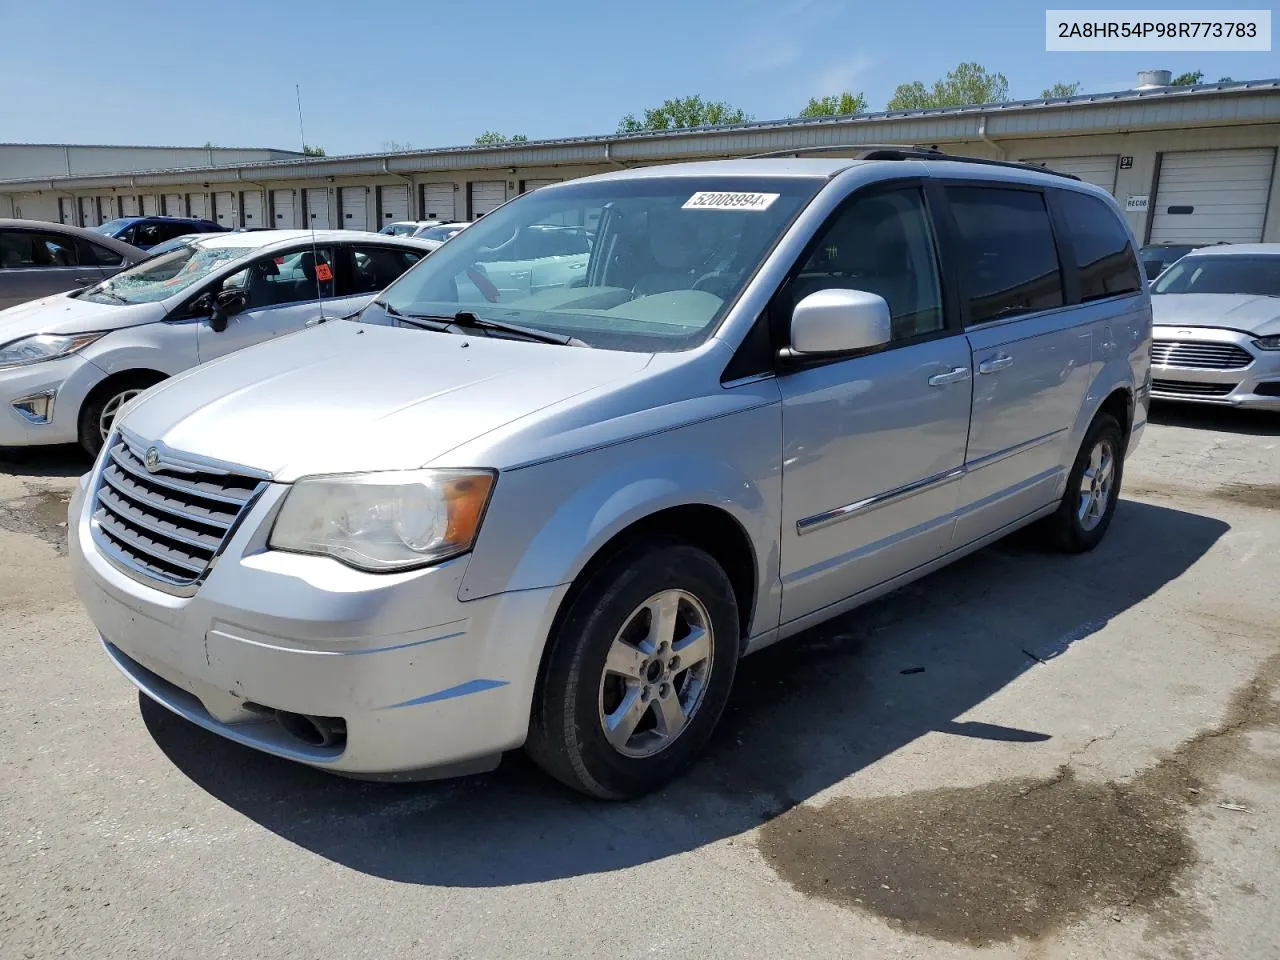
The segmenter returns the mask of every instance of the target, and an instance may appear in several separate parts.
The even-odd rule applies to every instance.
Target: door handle
[[[934,375],[929,378],[928,382],[930,386],[942,386],[962,381],[969,378],[969,369],[966,367],[956,367],[947,372]]]
[[[997,357],[986,360],[979,364],[979,373],[984,375],[998,372],[1011,366],[1014,361],[1013,357],[1006,355],[1002,355]]]

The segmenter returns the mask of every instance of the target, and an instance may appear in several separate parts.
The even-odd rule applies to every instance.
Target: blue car
[[[162,216],[115,218],[92,229],[101,234],[121,240],[143,250],[147,250],[159,244],[179,236],[203,233],[228,232],[226,227],[206,219]]]

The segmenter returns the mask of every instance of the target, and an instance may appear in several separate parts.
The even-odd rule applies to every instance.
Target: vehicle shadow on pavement
[[[26,477],[50,477],[77,478],[92,469],[92,461],[78,445],[44,447],[0,447],[0,473],[19,474]]]
[[[750,830],[932,731],[1010,741],[1027,751],[1040,750],[1053,731],[1019,730],[956,719],[1030,669],[1052,669],[1043,665],[1186,571],[1230,528],[1218,520],[1135,501],[1124,501],[1103,546],[1089,556],[1069,557],[1042,552],[1029,535],[1014,536],[894,594],[742,661],[729,708],[706,754],[684,777],[655,795],[628,804],[606,804],[582,798],[543,776],[520,755],[512,755],[493,774],[450,782],[392,785],[345,780],[249,750],[207,733],[142,698],[144,721],[159,747],[191,781],[255,822],[308,850],[360,872],[407,883],[473,887],[519,884],[605,872],[660,859]]]
[[[1192,429],[1217,431],[1252,436],[1271,437],[1280,436],[1280,412],[1204,405],[1154,402],[1149,412],[1148,419],[1150,423]]]

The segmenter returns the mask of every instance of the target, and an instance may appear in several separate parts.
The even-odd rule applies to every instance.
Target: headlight
[[[1271,335],[1254,340],[1253,345],[1263,350],[1280,350],[1280,335]]]
[[[373,572],[395,571],[435,563],[471,550],[496,477],[490,470],[425,470],[316,477],[297,481],[286,496],[270,536],[270,547],[282,551],[329,555],[353,567]]]
[[[70,335],[40,334],[13,341],[0,347],[0,368],[24,365],[57,358],[71,354],[94,342],[103,336],[103,332]]]

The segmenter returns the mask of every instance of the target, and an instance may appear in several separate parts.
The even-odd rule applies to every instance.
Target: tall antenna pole
[[[310,229],[312,246],[313,265],[316,272],[315,283],[317,304],[320,310],[322,320],[324,317],[324,308],[321,290],[321,282],[319,274],[320,263],[314,225],[308,206],[306,188],[302,188],[302,202],[303,212]],[[295,82],[295,95],[297,106],[300,136],[304,158],[304,166],[309,165],[312,159],[308,154],[300,91],[300,85]]]

